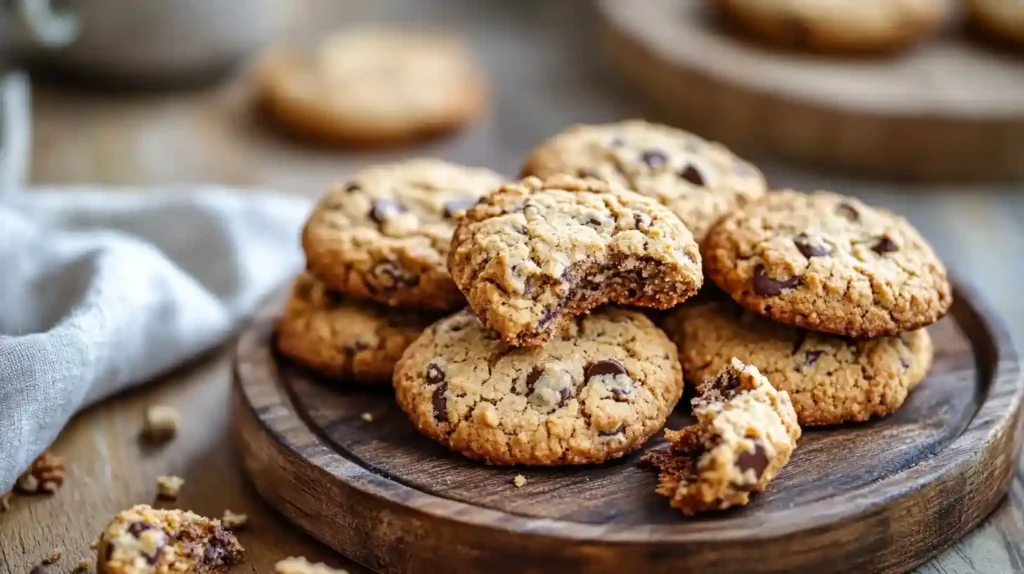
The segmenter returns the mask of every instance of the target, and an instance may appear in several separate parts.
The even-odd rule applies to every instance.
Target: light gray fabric
[[[159,191],[100,191],[89,189],[37,190],[0,199],[0,493],[10,487],[14,479],[55,437],[77,410],[127,387],[143,383],[225,340],[269,293],[300,270],[299,229],[310,207],[306,201],[213,188]]]

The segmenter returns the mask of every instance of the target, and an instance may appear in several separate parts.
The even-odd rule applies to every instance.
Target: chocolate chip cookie
[[[384,307],[368,301],[355,299],[326,289],[323,284],[305,273],[297,279],[285,310],[277,325],[277,346],[282,354],[326,376],[354,382],[389,385],[395,364],[407,346],[419,336],[432,323],[442,316],[438,313]]]
[[[527,160],[522,170],[524,176],[533,175],[541,177],[564,174],[603,179],[657,200],[675,213],[689,229],[697,242],[701,242],[708,228],[723,214],[766,192],[765,178],[757,168],[736,156],[724,147],[679,129],[637,120],[602,125],[576,125],[553,137],[535,149]]]
[[[681,395],[681,373],[674,344],[647,318],[638,312],[606,307],[571,321],[542,349],[516,348],[507,346],[467,310],[437,322],[409,347],[396,368],[394,379],[397,401],[419,431],[465,456],[492,464],[565,465],[596,463],[615,458],[639,447],[662,426]]]
[[[455,310],[465,305],[465,300],[451,279],[445,265],[457,214],[473,205],[479,197],[499,187],[504,179],[491,170],[467,167],[432,159],[415,159],[399,163],[370,167],[358,173],[350,180],[335,187],[318,204],[305,227],[302,239],[309,271],[333,290],[354,296],[368,298],[390,306]]]
[[[946,0],[846,0],[826,2],[809,2],[802,0],[717,0],[717,4],[728,21],[757,38],[788,48],[817,52],[858,54],[867,53],[889,53],[901,50],[919,42],[940,27],[946,18],[949,4]]]
[[[698,387],[699,396],[692,401],[697,423],[678,431],[669,430],[664,433],[671,445],[669,449],[649,453],[644,460],[660,469],[657,492],[670,499],[671,506],[688,515],[711,510],[719,510],[748,504],[752,492],[763,492],[789,459],[802,433],[786,391],[777,391],[755,367],[732,358],[717,374],[702,381]]]
[[[206,518],[185,510],[158,510],[146,505],[139,505],[117,514],[100,536],[97,557],[97,571],[102,574],[122,574],[188,572],[199,574],[223,571],[244,561],[246,553],[233,534],[224,528],[218,520]]]
[[[467,211],[454,232],[448,265],[456,284],[465,293],[471,308],[489,327],[497,331],[507,343],[517,346],[541,346],[576,316],[608,302],[664,309],[674,306],[697,292],[702,284],[701,256],[690,232],[672,212],[655,201],[604,181],[555,175],[545,181],[533,176],[501,188]]]
[[[464,45],[456,38],[436,32],[366,28],[340,33],[312,48],[272,48],[257,65],[257,89],[263,109],[278,126],[299,136],[335,143],[365,146],[399,144],[451,131],[478,116],[486,104],[488,90],[483,73]]]
[[[790,325],[857,338],[895,335],[927,326],[945,315],[953,300],[945,268],[923,237],[903,218],[848,197],[826,192],[806,194],[788,190],[772,193],[723,218],[709,233],[703,248],[708,276],[736,301],[749,310]]]
[[[679,346],[681,364],[688,380],[699,381],[716,373],[735,357],[746,363],[755,364],[776,388],[788,392],[801,425],[826,425],[867,419],[892,413],[901,407],[908,394],[926,375],[932,363],[933,345],[928,332],[923,329],[895,336],[856,340],[794,328],[756,316],[731,302],[716,302],[676,309],[666,318],[663,325]]]

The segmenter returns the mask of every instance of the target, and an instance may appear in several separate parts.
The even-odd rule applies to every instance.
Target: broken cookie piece
[[[699,290],[703,282],[701,256],[690,231],[671,210],[648,198],[606,181],[557,175],[545,180],[533,177],[499,188],[465,212],[454,232],[447,267],[475,314],[510,346],[541,347],[578,316],[607,303],[666,309],[681,303]]]
[[[715,376],[704,380],[698,387],[699,396],[692,401],[696,423],[679,431],[668,430],[665,434],[671,445],[669,449],[650,453],[643,459],[660,470],[658,493],[670,499],[671,505],[688,515],[711,510],[720,510],[748,504],[751,493],[763,491],[788,461],[801,433],[791,401],[786,391],[777,391],[755,367],[734,359]]]
[[[63,485],[65,474],[65,467],[62,459],[48,451],[44,451],[18,479],[15,484],[15,491],[21,494],[53,494]]]
[[[101,535],[97,552],[97,569],[99,573],[116,574],[136,574],[160,572],[191,572],[197,574],[220,572],[245,560],[245,552],[233,534],[223,527],[219,521],[181,510],[159,510],[146,505],[139,505],[117,514]]]

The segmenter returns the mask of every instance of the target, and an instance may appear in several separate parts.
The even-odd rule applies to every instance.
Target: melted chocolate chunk
[[[887,236],[882,236],[872,248],[872,251],[880,255],[883,254],[899,251],[899,246]]]
[[[645,231],[651,224],[651,219],[648,215],[640,213],[634,213],[634,221],[636,229],[641,231]]]
[[[829,255],[832,250],[830,246],[815,242],[805,233],[801,233],[794,237],[794,243],[797,248],[806,258],[819,257]]]
[[[663,152],[659,150],[647,150],[641,156],[641,160],[647,165],[652,168],[656,168],[665,164],[669,157]]]
[[[142,533],[148,530],[155,529],[155,526],[146,522],[142,521],[143,522],[135,522],[129,525],[127,532],[136,538],[139,538]]]
[[[631,382],[623,386],[614,386],[609,389],[611,392],[614,400],[618,402],[627,402],[632,395],[633,390]]]
[[[627,371],[623,365],[617,361],[612,359],[605,359],[588,364],[585,369],[585,382],[589,382],[593,377],[607,375],[615,376],[620,375],[626,375]]]
[[[461,211],[468,210],[476,204],[477,200],[473,198],[460,198],[446,201],[444,204],[444,216],[449,219],[453,218]]]
[[[694,165],[688,165],[685,169],[679,172],[679,177],[697,186],[704,186],[705,184],[704,178],[700,171]]]
[[[531,371],[527,376],[525,383],[526,383],[527,395],[532,395],[535,389],[536,383],[543,374],[543,370],[538,367],[534,367]]]
[[[755,293],[761,296],[777,296],[800,285],[801,281],[800,277],[796,276],[783,280],[774,279],[768,276],[763,265],[758,264],[755,268],[753,273],[752,282]]]
[[[431,362],[426,369],[425,380],[427,384],[432,386],[446,382],[446,374],[440,365],[435,362]]]
[[[597,435],[604,437],[613,436],[623,434],[625,430],[625,424],[620,424],[619,426],[611,430],[605,431],[599,431]]]
[[[804,362],[805,366],[812,366],[815,364],[822,354],[822,351],[818,350],[812,350],[806,352],[804,358]]]
[[[769,462],[767,451],[763,443],[760,439],[752,439],[753,447],[753,451],[747,451],[738,455],[736,459],[736,465],[741,472],[745,473],[749,471],[753,471],[755,478],[760,479]]]
[[[378,198],[373,203],[369,215],[377,224],[382,224],[393,215],[400,213],[404,210],[400,204],[392,200],[385,198]]]
[[[448,384],[446,380],[435,388],[432,395],[432,404],[434,417],[438,422],[445,423],[449,422],[449,418],[448,414],[446,392],[448,388]]]

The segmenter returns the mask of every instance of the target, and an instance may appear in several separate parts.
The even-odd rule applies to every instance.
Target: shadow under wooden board
[[[763,45],[726,31],[709,0],[599,0],[596,4],[604,56],[635,92],[655,105],[671,120],[708,138],[744,150],[758,151],[864,175],[927,181],[1024,179],[1024,52],[999,51],[967,35],[959,18],[952,18],[947,29],[909,51],[884,58],[858,58],[804,54]]]
[[[311,376],[278,357],[273,348],[273,320],[283,307],[285,292],[274,297],[239,340],[235,367],[234,426],[245,466],[259,493],[288,519],[352,559],[381,572],[598,572],[602,573],[641,572],[901,572],[925,561],[975,526],[1000,502],[1015,472],[1021,441],[1022,376],[1016,353],[1002,326],[971,291],[960,288],[950,315],[930,328],[937,349],[933,369],[895,415],[864,424],[806,430],[791,460],[771,486],[747,507],[688,519],[654,493],[656,473],[638,465],[639,453],[599,466],[550,468],[494,467],[466,460],[418,434],[397,406],[389,390],[344,389]],[[681,404],[668,426],[686,425],[688,408]],[[664,447],[663,438],[652,439],[642,450]],[[528,479],[521,488],[512,483],[517,473]]]

